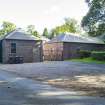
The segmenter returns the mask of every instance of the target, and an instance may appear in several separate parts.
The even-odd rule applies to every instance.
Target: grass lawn
[[[85,58],[81,59],[71,59],[70,61],[82,62],[87,63],[96,63],[101,64],[105,64],[105,61],[101,61],[95,60],[91,58]]]

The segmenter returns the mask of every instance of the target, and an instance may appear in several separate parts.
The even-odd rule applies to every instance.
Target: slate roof
[[[84,37],[71,33],[65,33],[61,34],[57,36],[50,41],[49,42],[49,43],[56,42],[74,42],[78,43],[76,42],[81,43],[88,43],[101,44],[105,44],[103,40],[102,42],[102,40],[95,37],[94,38],[92,37]]]
[[[4,39],[8,39],[21,40],[41,40],[36,37],[32,35],[30,35],[19,29],[17,29],[13,31],[4,36],[0,38],[1,40]]]

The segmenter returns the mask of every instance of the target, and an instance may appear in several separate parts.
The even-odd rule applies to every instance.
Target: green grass
[[[105,64],[105,61],[101,61],[95,60],[91,58],[84,58],[82,59],[72,59],[68,61],[72,61],[78,62],[91,63],[96,63],[101,64]]]

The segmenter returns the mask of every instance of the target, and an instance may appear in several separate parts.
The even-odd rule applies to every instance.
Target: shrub
[[[85,58],[90,57],[91,53],[91,51],[83,50],[81,50],[77,53],[79,53],[80,58]]]
[[[104,61],[105,59],[105,51],[101,52],[103,51],[97,52],[99,51],[94,51],[94,53],[93,51],[91,55],[92,59],[99,60],[100,60]]]

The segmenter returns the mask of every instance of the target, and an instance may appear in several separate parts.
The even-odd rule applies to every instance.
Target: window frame
[[[16,43],[11,43],[11,54],[14,53],[16,53]]]

